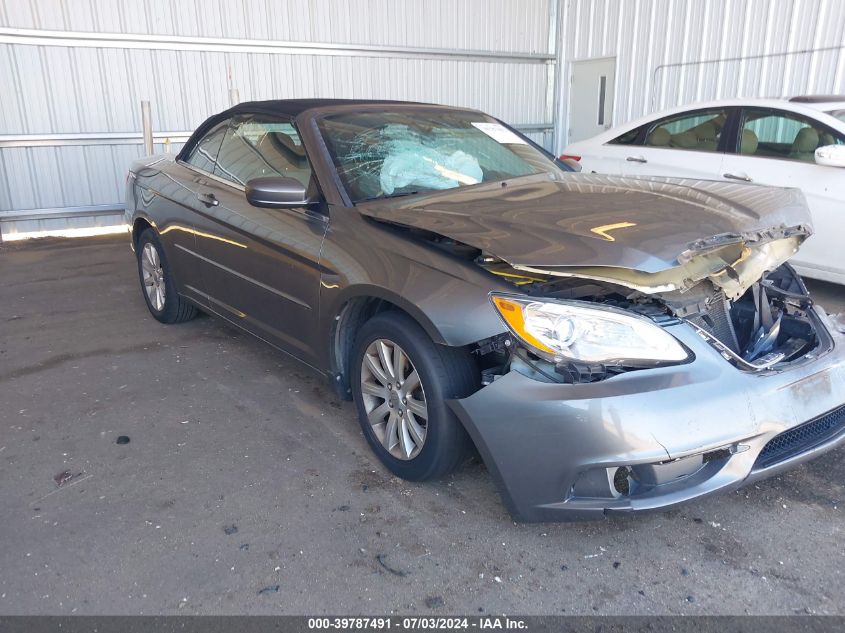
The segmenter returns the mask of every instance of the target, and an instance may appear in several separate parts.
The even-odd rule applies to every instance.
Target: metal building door
[[[570,114],[568,136],[569,143],[586,139],[605,131],[613,126],[613,108],[615,88],[615,58],[599,58],[572,62],[571,67],[570,100]]]

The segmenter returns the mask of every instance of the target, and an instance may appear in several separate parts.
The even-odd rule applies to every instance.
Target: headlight
[[[528,297],[491,294],[491,301],[509,329],[523,344],[540,357],[553,362],[569,360],[610,365],[646,366],[682,362],[688,359],[688,352],[673,336],[647,318],[610,307],[592,305],[586,302],[538,300]]]

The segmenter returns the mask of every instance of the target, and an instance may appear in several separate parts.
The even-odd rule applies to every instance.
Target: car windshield
[[[827,111],[827,115],[828,114],[840,120],[841,121],[845,122],[845,109],[839,109],[835,110]]]
[[[353,202],[406,195],[422,192],[448,189],[542,173],[559,174],[560,170],[550,159],[520,136],[490,117],[473,112],[426,109],[409,109],[400,111],[368,111],[331,115],[318,120],[318,126],[341,180]]]

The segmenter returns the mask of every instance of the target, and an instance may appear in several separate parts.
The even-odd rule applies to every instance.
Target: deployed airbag
[[[380,185],[383,193],[390,195],[397,189],[409,187],[419,187],[425,189],[448,189],[463,185],[477,184],[483,180],[483,174],[477,159],[462,151],[458,150],[450,154],[445,154],[414,140],[399,140],[391,142],[391,151],[383,162],[380,174]]]

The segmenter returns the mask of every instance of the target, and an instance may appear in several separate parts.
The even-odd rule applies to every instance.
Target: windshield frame
[[[553,155],[517,129],[488,114],[477,110],[432,104],[405,102],[358,105],[354,107],[342,106],[331,106],[310,111],[307,123],[309,130],[314,136],[326,165],[331,170],[333,182],[344,201],[344,205],[350,207],[402,197],[431,194],[436,192],[461,191],[487,184],[537,176],[544,173],[555,175],[564,171],[560,166],[555,163]],[[402,192],[398,194],[365,198],[355,198],[340,173],[334,157],[327,144],[320,123],[323,119],[340,115],[372,112],[377,113],[406,113],[410,111],[418,111],[468,114],[478,117],[480,121],[499,124],[509,131],[516,135],[548,162],[549,168],[546,173],[541,170],[528,174],[501,179],[483,180],[479,183],[443,189],[421,189],[415,193]]]

